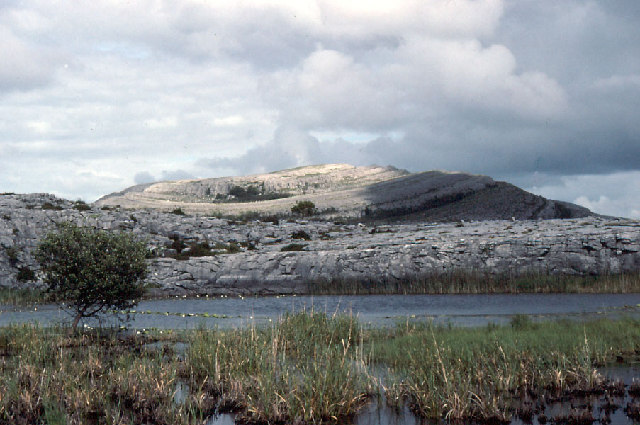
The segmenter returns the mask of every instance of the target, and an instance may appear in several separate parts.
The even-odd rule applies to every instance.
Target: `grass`
[[[609,385],[597,372],[596,367],[610,361],[622,353],[633,354],[640,346],[640,322],[628,319],[617,321],[603,320],[585,323],[565,321],[533,324],[526,316],[515,316],[510,326],[488,326],[484,328],[466,329],[438,327],[427,325],[401,326],[386,336],[381,332],[374,338],[376,347],[372,361],[391,367],[394,376],[387,391],[389,397],[400,402],[407,400],[413,411],[422,417],[463,421],[492,422],[504,422],[510,420],[519,405],[517,395],[533,394],[537,396],[544,394],[549,398],[569,394],[583,394],[601,391]]]
[[[313,281],[308,283],[307,292],[314,295],[357,295],[380,294],[445,294],[526,293],[640,293],[640,273],[634,273],[591,276],[574,276],[545,274],[499,275],[477,272],[465,272],[455,271],[441,274],[417,277],[408,277],[404,279],[387,279],[381,278],[377,280],[353,279],[340,279]]]
[[[202,329],[184,334],[125,335],[110,331],[93,331],[71,335],[67,328],[41,328],[31,325],[0,327],[0,424],[65,423],[79,424],[90,423],[125,424],[149,423],[160,424],[188,424],[201,423],[217,410],[235,410],[241,421],[256,423],[292,422],[305,423],[335,422],[354,414],[365,402],[374,388],[365,370],[359,325],[353,317],[332,317],[312,312],[286,316],[270,327],[223,331]],[[189,343],[184,359],[171,346],[179,340]],[[186,393],[183,400],[175,401],[175,395],[181,385]],[[162,348],[148,348],[149,342],[161,342]]]
[[[108,330],[92,330],[72,334],[68,328],[23,325],[0,328],[0,424],[92,424],[199,424],[216,412],[235,411],[238,423],[297,423],[301,424],[344,423],[384,386],[388,401],[401,404],[407,401],[416,414],[426,418],[499,423],[513,417],[520,394],[535,394],[550,397],[601,390],[608,385],[597,372],[596,367],[640,349],[640,321],[628,319],[580,323],[567,321],[534,323],[525,316],[516,316],[510,325],[465,329],[406,323],[391,329],[363,329],[353,316],[330,316],[312,311],[286,315],[269,326],[224,330],[202,328],[192,331],[154,331],[139,335]],[[388,368],[389,374],[383,383],[372,377],[379,368]],[[178,353],[176,342],[186,342],[186,351]]]
[[[363,355],[359,343],[360,329],[353,317],[338,316],[330,318],[323,314],[311,312],[285,316],[280,322],[271,327],[257,329],[253,328],[229,332],[199,330],[191,340],[188,359],[190,385],[208,388],[210,393],[221,395],[224,404],[239,410],[239,421],[251,423],[304,423],[333,422],[352,416],[362,406],[373,391],[372,381],[365,372]]]
[[[29,305],[48,302],[50,301],[49,295],[43,291],[35,289],[22,289],[0,288],[0,304],[15,305]]]

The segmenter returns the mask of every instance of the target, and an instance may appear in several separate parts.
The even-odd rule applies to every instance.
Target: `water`
[[[313,310],[329,313],[344,313],[357,315],[362,323],[373,326],[392,326],[399,322],[431,320],[435,323],[462,326],[481,326],[490,323],[506,323],[516,314],[530,315],[534,320],[565,318],[581,320],[599,317],[617,317],[624,314],[640,317],[640,294],[497,294],[493,295],[376,295],[354,296],[294,296],[227,298],[177,298],[142,301],[136,308],[129,326],[134,328],[189,329],[200,326],[211,327],[239,327],[251,324],[267,324],[286,313]],[[21,308],[0,305],[0,327],[13,323],[35,322],[46,325],[70,320],[69,315],[54,305],[39,305],[35,307]],[[86,325],[97,326],[96,320],[86,320]],[[107,317],[103,324],[111,323]]]
[[[522,294],[518,295],[421,295],[349,296],[308,296],[225,298],[179,298],[143,301],[138,305],[130,323],[132,328],[190,329],[198,326],[217,327],[239,327],[251,324],[267,324],[286,313],[313,310],[329,313],[344,313],[357,315],[366,326],[392,326],[399,322],[431,320],[436,323],[460,326],[481,326],[490,323],[507,323],[515,314],[526,314],[537,320],[564,318],[579,320],[626,315],[640,318],[640,294]],[[405,407],[398,410],[387,407],[384,401],[374,400],[354,418],[353,425],[416,425],[426,423],[415,416]],[[0,326],[16,323],[35,322],[45,325],[70,320],[69,315],[54,305],[43,305],[27,308],[18,308],[0,305]],[[639,366],[613,366],[600,370],[604,375],[621,380],[627,385],[640,376]],[[612,425],[633,425],[633,421],[626,416],[623,409],[630,401],[629,395],[619,401],[620,407],[609,415]],[[570,410],[570,404],[555,403],[546,407],[545,412],[549,418]],[[233,415],[224,414],[209,419],[207,425],[230,425],[234,423]],[[592,399],[593,417],[602,418],[601,400]],[[180,386],[176,392],[176,402],[180,402],[184,389]],[[522,420],[514,419],[510,425],[522,425]],[[532,420],[533,425],[540,423],[536,415]],[[89,326],[96,326],[95,321],[88,321]]]

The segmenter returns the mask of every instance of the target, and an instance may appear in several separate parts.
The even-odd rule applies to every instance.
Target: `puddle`
[[[413,414],[407,406],[397,409],[388,407],[383,400],[374,400],[362,409],[360,413],[354,418],[353,425],[419,425],[428,423]]]
[[[205,424],[206,425],[234,425],[235,423],[235,416],[232,414],[219,414],[221,415],[216,415],[210,418]]]

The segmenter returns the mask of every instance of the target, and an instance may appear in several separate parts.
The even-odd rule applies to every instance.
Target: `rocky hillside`
[[[381,225],[295,219],[266,221],[239,221],[192,215],[182,215],[154,210],[134,210],[98,207],[60,199],[48,194],[10,195],[0,195],[0,287],[33,287],[42,283],[33,254],[40,239],[61,221],[113,231],[130,231],[146,241],[151,252],[149,282],[160,294],[255,294],[306,293],[314,283],[351,280],[374,283],[410,282],[450,273],[478,273],[497,276],[522,274],[593,275],[613,273],[637,273],[640,269],[640,222],[599,217],[563,220],[514,220],[447,223],[407,223]],[[488,190],[470,196],[478,198],[496,196]]]
[[[347,218],[394,219],[417,221],[435,221],[572,218],[593,215],[589,210],[570,203],[550,200],[537,196],[504,182],[498,182],[489,177],[456,172],[434,171],[412,173],[392,167],[369,166],[360,168],[342,163],[302,167],[258,175],[161,182],[136,186],[105,196],[96,202],[97,207],[116,206],[135,209],[144,208],[168,211],[178,208],[186,212],[208,215],[232,216],[289,215],[292,207],[299,201],[307,200],[313,202],[318,216],[326,218],[343,217]]]

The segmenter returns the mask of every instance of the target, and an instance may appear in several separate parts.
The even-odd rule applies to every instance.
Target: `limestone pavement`
[[[149,284],[160,294],[228,294],[270,294],[305,293],[314,282],[339,280],[394,281],[419,278],[458,271],[503,274],[549,273],[575,275],[632,272],[640,271],[640,221],[595,217],[560,220],[514,220],[444,223],[414,223],[389,225],[353,224],[325,221],[282,220],[278,223],[255,221],[243,222],[203,216],[186,216],[151,210],[104,209],[63,200],[47,194],[24,195],[0,195],[0,287],[30,287],[42,285],[33,255],[39,240],[59,222],[66,221],[107,230],[133,232],[147,242],[155,257],[150,260]],[[207,242],[213,255],[189,258],[188,252],[198,243]],[[17,278],[20,267],[36,271],[36,282],[20,282]],[[298,244],[301,251],[281,251],[291,244]],[[303,230],[311,240],[297,239]],[[181,256],[175,249],[182,247]]]

